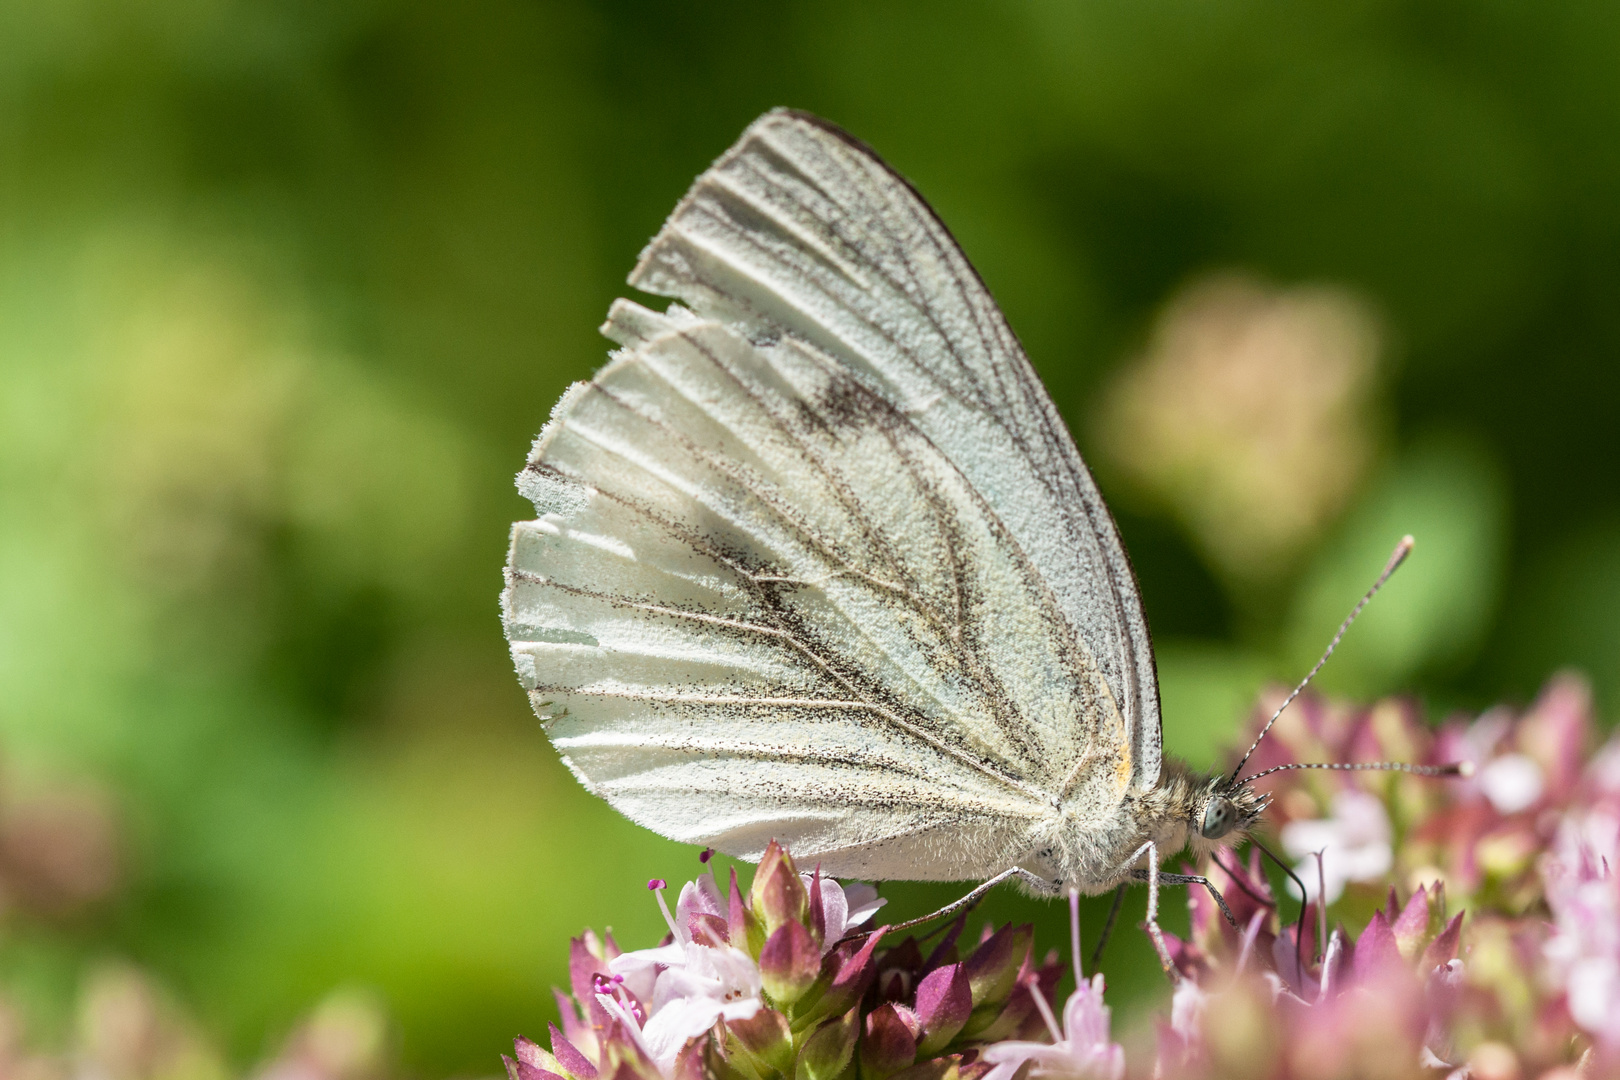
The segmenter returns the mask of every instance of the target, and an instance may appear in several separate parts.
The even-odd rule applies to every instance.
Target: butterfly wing
[[[694,186],[644,253],[630,280],[639,289],[682,300],[702,314],[733,321],[758,339],[791,333],[828,351],[879,394],[909,409],[916,426],[944,452],[997,513],[1092,654],[1124,717],[1131,745],[1133,790],[1146,791],[1158,782],[1162,742],[1154,656],[1135,580],[1114,523],[1060,416],[985,286],[928,204],[868,147],[816,117],[780,109],[761,118]]]
[[[972,270],[919,198],[867,151],[812,118],[773,112],[700,179],[644,255],[631,282],[687,302],[661,315],[620,300],[604,330],[625,346],[597,376],[564,395],[519,480],[542,516],[515,527],[503,610],[517,665],[555,744],[584,783],[633,818],[666,835],[750,857],[774,836],[835,874],[944,879],[981,876],[1005,868],[1066,793],[1109,806],[1157,766],[1157,713],[1145,628],[1113,526],[1046,395]],[[1089,609],[1100,596],[1117,609],[1106,619]]]

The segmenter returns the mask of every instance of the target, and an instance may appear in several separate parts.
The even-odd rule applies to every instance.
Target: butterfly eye
[[[1202,835],[1208,839],[1218,839],[1228,833],[1235,826],[1236,810],[1232,802],[1224,797],[1218,796],[1210,799],[1207,805],[1201,829]]]

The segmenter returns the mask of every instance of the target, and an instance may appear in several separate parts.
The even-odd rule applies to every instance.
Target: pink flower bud
[[[952,964],[934,970],[924,977],[918,987],[915,1011],[923,1032],[918,1044],[918,1055],[931,1058],[943,1050],[966,1024],[972,1010],[972,995],[969,980],[962,964]]]
[[[795,1016],[795,1026],[800,1027],[842,1012],[856,1004],[865,993],[875,973],[874,952],[887,928],[882,928],[866,938],[857,950],[855,942],[839,946],[823,959],[823,978],[832,973],[825,990],[818,995],[811,994],[801,1006],[803,1012]]]
[[[1405,971],[1395,936],[1383,911],[1377,911],[1355,943],[1351,965],[1352,977],[1356,983],[1365,983],[1381,979],[1393,971]]]
[[[561,1067],[554,1057],[529,1039],[518,1036],[514,1043],[515,1059],[503,1057],[509,1080],[567,1080]],[[594,1077],[595,1071],[592,1066],[590,1075]]]
[[[1460,933],[1464,912],[1459,911],[1447,924],[1443,930],[1425,950],[1419,969],[1427,972],[1457,957],[1460,939]]]
[[[597,1073],[595,1065],[562,1034],[553,1024],[549,1029],[552,1047],[552,1057],[565,1075],[576,1080],[595,1080]],[[523,1060],[527,1048],[518,1046],[519,1060]],[[538,1051],[538,1047],[534,1045],[533,1050]]]
[[[1008,923],[980,944],[962,965],[969,982],[973,1009],[978,1010],[1002,1005],[1012,993],[1021,967],[1028,956],[1033,937],[1033,927],[1027,924],[1016,928]]]
[[[571,939],[569,958],[570,985],[575,999],[586,1008],[586,1019],[595,1027],[606,1027],[610,1018],[595,999],[594,977],[610,975],[607,963],[618,950],[609,951],[601,940],[591,931],[587,930],[580,938]]]
[[[820,975],[822,964],[820,950],[807,929],[797,921],[784,922],[767,940],[759,957],[760,972],[765,993],[778,1005],[791,1005],[803,997]]]
[[[772,840],[761,859],[751,889],[752,908],[754,915],[762,921],[767,936],[787,921],[795,921],[808,927],[809,906],[806,891],[791,858],[781,846]]]
[[[867,1016],[865,1022],[865,1035],[860,1046],[860,1067],[862,1077],[871,1080],[884,1080],[893,1073],[911,1066],[915,1062],[917,1049],[916,1041],[911,1030],[893,1004],[884,1004]]]
[[[567,1080],[557,1074],[538,1068],[525,1062],[502,1055],[502,1060],[504,1064],[508,1080]]]

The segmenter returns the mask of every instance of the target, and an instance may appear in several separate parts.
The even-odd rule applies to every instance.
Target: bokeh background
[[[696,854],[639,831],[584,794],[555,760],[510,673],[495,608],[508,522],[527,513],[510,480],[556,396],[606,357],[596,328],[640,248],[695,175],[765,108],[784,103],[826,114],[875,146],[936,205],[1000,301],[1097,471],[1134,557],[1159,649],[1169,746],[1210,763],[1266,683],[1299,675],[1403,532],[1418,550],[1322,678],[1335,694],[1415,693],[1435,715],[1528,697],[1554,668],[1584,669],[1607,716],[1620,708],[1620,7],[1605,3],[1050,0],[688,5],[572,1],[18,0],[0,6],[0,993],[0,1043],[81,1048],[115,1077],[236,1074],[293,1055],[425,1077],[490,1075],[513,1033],[542,1034],[571,933],[610,924],[627,944],[650,945],[663,925],[642,883],[691,876]],[[1136,898],[1104,966],[1127,1003],[1163,993],[1138,931]],[[1056,909],[1000,897],[989,913],[1038,918],[1043,945],[1065,940]],[[955,888],[892,887],[894,911],[919,913]]]

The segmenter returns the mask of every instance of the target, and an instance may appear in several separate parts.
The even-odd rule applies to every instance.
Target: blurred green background
[[[589,923],[649,945],[662,925],[641,883],[697,870],[693,854],[636,829],[581,792],[547,746],[509,669],[495,607],[509,521],[528,513],[510,481],[555,397],[605,359],[597,327],[640,248],[697,173],[764,109],[784,103],[828,115],[876,147],[934,203],[996,294],[1096,469],[1132,552],[1159,645],[1169,747],[1209,762],[1267,681],[1300,674],[1402,532],[1418,535],[1417,552],[1323,678],[1336,693],[1416,692],[1438,712],[1526,698],[1559,665],[1583,667],[1611,716],[1620,702],[1620,14],[1612,3],[1288,2],[749,3],[15,0],[0,6],[0,760],[0,982],[43,1039],[66,1038],[82,973],[110,957],[141,965],[241,1064],[257,1058],[333,987],[370,987],[392,1015],[400,1068],[417,1076],[489,1075],[513,1033],[542,1034],[571,935]],[[1124,999],[1160,991],[1140,934],[1125,925],[1106,964]],[[1057,910],[1003,897],[989,911],[1040,917],[1042,946],[1064,943]],[[895,908],[917,913],[955,888],[894,887]]]

